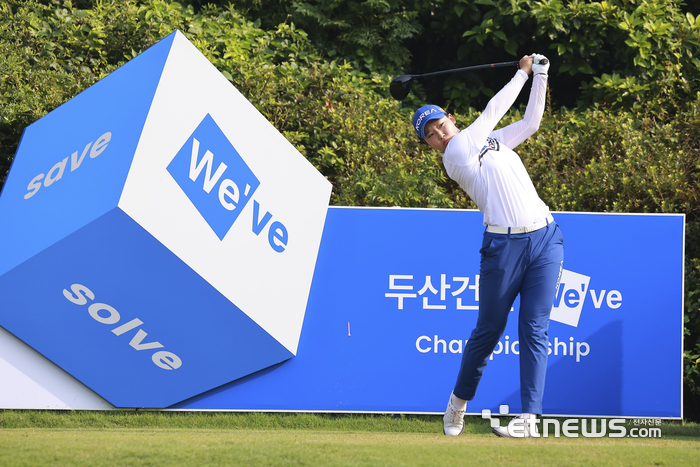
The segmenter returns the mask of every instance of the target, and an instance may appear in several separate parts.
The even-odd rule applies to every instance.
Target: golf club
[[[405,75],[399,76],[393,79],[390,84],[390,93],[393,98],[397,100],[402,100],[407,97],[413,85],[414,80],[421,78],[437,75],[465,71],[490,68],[513,66],[518,66],[520,61],[512,61],[510,62],[504,62],[472,66],[453,69],[422,74],[410,75]]]

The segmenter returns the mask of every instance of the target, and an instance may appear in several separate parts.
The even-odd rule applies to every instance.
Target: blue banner
[[[464,346],[477,319],[479,296],[479,249],[484,228],[481,214],[477,211],[355,208],[329,208],[297,357],[171,407],[178,409],[211,410],[261,410],[430,413],[443,412],[456,378]],[[681,392],[683,315],[683,215],[647,215],[554,213],[564,235],[565,259],[561,284],[553,308],[549,332],[550,351],[543,411],[549,415],[652,417],[678,418],[682,416]],[[475,399],[468,404],[467,413],[480,413],[483,408],[497,412],[500,405],[507,404],[513,414],[520,411],[517,315],[519,304],[517,299],[506,329],[488,365]]]

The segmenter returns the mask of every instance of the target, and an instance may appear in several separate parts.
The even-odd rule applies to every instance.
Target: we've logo
[[[208,113],[168,166],[167,170],[185,193],[219,238],[223,239],[260,184],[258,180]]]
[[[610,309],[618,309],[622,304],[622,293],[617,290],[606,290],[608,289],[597,290],[589,289],[591,277],[563,269],[550,317],[550,319],[570,326],[577,327],[580,319],[584,304],[588,295],[590,295],[595,309],[600,309],[604,303]]]

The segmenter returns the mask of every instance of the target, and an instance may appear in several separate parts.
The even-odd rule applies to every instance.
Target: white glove
[[[533,60],[532,71],[533,75],[542,74],[548,74],[548,70],[550,65],[549,61],[544,55],[538,54],[532,54]]]

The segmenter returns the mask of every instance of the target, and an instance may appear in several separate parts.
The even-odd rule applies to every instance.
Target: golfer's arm
[[[485,143],[487,138],[502,118],[512,105],[528,79],[528,75],[523,70],[519,70],[516,74],[489,102],[485,110],[467,129],[473,141],[478,147],[482,147]]]
[[[546,101],[547,75],[540,74],[534,76],[533,83],[524,117],[519,121],[498,130],[494,136],[497,140],[504,144],[511,149],[515,148],[538,130],[543,116]]]

